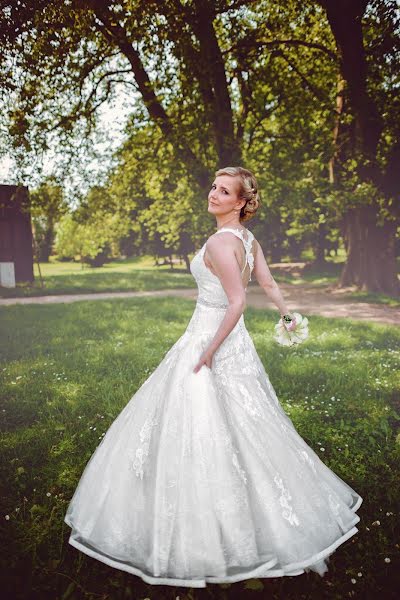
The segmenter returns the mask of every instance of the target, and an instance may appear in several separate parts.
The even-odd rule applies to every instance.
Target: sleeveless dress
[[[68,542],[80,551],[110,566],[141,577],[146,583],[205,588],[207,583],[235,582],[251,578],[294,576],[312,570],[323,576],[330,556],[336,548],[355,534],[360,517],[355,513],[363,501],[362,497],[325,465],[297,432],[291,420],[281,406],[245,325],[243,315],[215,353],[211,370],[204,364],[196,374],[193,369],[218,328],[229,303],[220,281],[204,263],[205,244],[191,261],[190,269],[198,285],[198,299],[187,328],[113,422],[88,462],[68,507],[64,520],[72,528]],[[247,241],[240,229],[221,228],[217,233],[228,230],[243,241],[247,264],[253,270],[252,233],[247,229]]]

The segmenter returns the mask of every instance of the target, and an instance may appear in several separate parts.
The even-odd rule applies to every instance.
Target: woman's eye
[[[211,189],[216,188],[216,186],[214,183],[211,187],[213,188]],[[222,190],[225,191],[223,192],[227,194],[228,192],[226,190]]]

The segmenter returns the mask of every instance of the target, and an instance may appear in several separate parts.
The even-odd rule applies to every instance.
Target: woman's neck
[[[240,221],[235,220],[234,222],[230,221],[222,223],[221,222],[217,222],[217,230],[227,227],[230,228],[242,230],[246,230],[246,229],[240,222]]]

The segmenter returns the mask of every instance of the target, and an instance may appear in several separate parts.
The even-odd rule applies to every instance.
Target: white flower
[[[390,563],[391,561],[391,559],[387,557],[384,558],[386,559],[384,559],[386,563]]]
[[[307,317],[303,317],[300,313],[294,311],[293,315],[296,322],[295,329],[291,331],[288,331],[281,317],[278,323],[274,326],[275,331],[274,340],[283,346],[291,346],[302,343],[306,338],[307,340],[309,334],[308,327],[308,321]]]
[[[49,493],[48,491],[46,494],[47,497],[50,497],[51,495],[50,491]]]
[[[5,519],[8,520],[10,519],[10,517],[7,513],[7,515],[5,515]]]
[[[360,572],[357,573],[358,577],[362,577],[362,573]]]
[[[354,585],[356,583],[356,579],[354,578],[352,578],[351,581]]]

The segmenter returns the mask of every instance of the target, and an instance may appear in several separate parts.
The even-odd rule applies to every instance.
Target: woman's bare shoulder
[[[215,248],[221,247],[227,244],[236,245],[240,241],[237,236],[233,233],[229,231],[222,231],[220,232],[216,232],[209,237],[206,243],[208,247]]]

